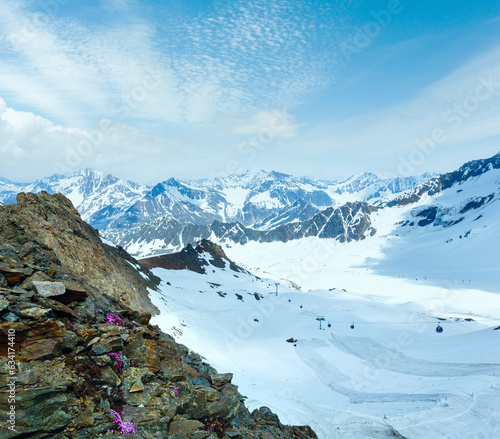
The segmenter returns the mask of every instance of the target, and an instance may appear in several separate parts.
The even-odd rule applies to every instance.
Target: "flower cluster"
[[[109,356],[115,359],[115,372],[118,373],[120,372],[123,366],[123,364],[121,358],[118,354],[114,353],[108,353]]]
[[[123,326],[124,328],[125,324],[124,321],[119,317],[112,313],[108,313],[106,317],[107,319],[107,323],[110,323],[115,324],[118,326]]]
[[[123,435],[130,433],[135,433],[136,431],[136,426],[131,422],[127,421],[123,421],[120,414],[114,410],[111,410],[110,413],[111,414],[115,416],[115,418],[113,422],[118,424],[118,428],[120,428],[122,436]]]

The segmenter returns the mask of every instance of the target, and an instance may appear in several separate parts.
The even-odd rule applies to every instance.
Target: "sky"
[[[500,4],[496,1],[364,0],[162,0],[0,0],[0,177],[23,183],[56,173],[65,174],[89,167],[149,185],[168,178],[205,178],[262,169],[326,179],[336,179],[367,171],[393,177],[452,171],[468,160],[490,157],[500,151]]]

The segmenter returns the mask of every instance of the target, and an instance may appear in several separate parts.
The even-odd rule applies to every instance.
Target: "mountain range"
[[[394,218],[401,216],[401,208],[405,213],[405,219],[394,221],[394,227],[454,226],[498,199],[497,171],[500,167],[500,153],[488,159],[471,161],[463,165],[460,169],[439,175],[425,174],[419,176],[386,178],[370,173],[354,176],[342,181],[329,181],[293,176],[272,171],[247,172],[243,174],[217,178],[183,181],[172,177],[153,186],[143,185],[92,169],[81,170],[68,176],[56,175],[30,183],[16,183],[0,178],[0,204],[14,203],[16,193],[46,191],[50,193],[60,192],[69,198],[86,221],[101,232],[101,236],[125,248],[133,255],[143,257],[177,251],[204,238],[230,245],[251,242],[285,242],[306,237],[334,239],[340,242],[358,241],[377,234],[377,229],[373,225],[373,216],[381,210],[395,212]],[[446,193],[461,193],[450,206],[446,199]],[[488,185],[477,188],[477,179],[493,179]]]

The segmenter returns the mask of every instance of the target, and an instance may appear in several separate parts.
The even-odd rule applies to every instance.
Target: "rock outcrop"
[[[150,269],[158,267],[173,270],[182,270],[186,269],[192,271],[202,274],[206,274],[206,267],[211,265],[219,268],[223,268],[227,267],[236,272],[246,271],[231,261],[220,246],[206,239],[202,239],[194,248],[190,243],[180,252],[147,258],[140,259],[141,264]]]
[[[80,277],[89,287],[118,298],[132,308],[155,314],[159,312],[149,300],[147,288],[155,289],[160,281],[122,249],[107,245],[102,242],[97,231],[83,221],[69,200],[60,194],[50,195],[43,191],[37,194],[21,193],[17,195],[17,204],[0,206],[0,243],[6,258],[16,267],[24,267],[25,272],[16,274],[23,279],[33,272],[43,273],[53,279],[64,278],[67,273]],[[0,261],[0,272],[5,276],[2,270]],[[54,271],[57,265],[59,272]]]
[[[151,314],[124,305],[110,279],[100,280],[98,274],[107,274],[122,285],[126,278],[134,279],[128,267],[137,263],[124,252],[101,244],[96,232],[81,221],[69,202],[61,196],[42,194],[38,196],[20,196],[18,207],[6,206],[0,210],[0,419],[1,438],[22,438],[85,439],[103,437],[160,438],[223,439],[264,438],[317,438],[309,427],[285,427],[270,410],[264,407],[250,413],[230,374],[220,374],[202,358],[150,323]],[[77,264],[79,252],[95,253],[97,261],[93,271],[84,254],[80,256],[83,267]],[[114,260],[114,269],[106,272],[103,265],[109,259]],[[146,282],[154,282],[146,269],[142,269]],[[128,301],[142,305],[144,297]]]

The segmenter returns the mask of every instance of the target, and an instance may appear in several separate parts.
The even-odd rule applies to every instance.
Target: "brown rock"
[[[158,355],[156,341],[152,339],[144,339],[140,334],[133,334],[128,340],[127,344],[124,348],[124,352],[127,358],[136,365],[146,365],[159,370],[160,366],[160,360]]]
[[[135,423],[139,423],[157,420],[161,418],[161,414],[159,410],[155,409],[152,409],[148,407],[137,407],[125,406],[122,413],[122,418],[126,420],[127,419],[131,419]]]
[[[123,340],[121,336],[119,337],[109,337],[105,339],[106,343],[110,346],[112,351],[115,352],[122,351],[123,349]]]
[[[199,376],[199,373],[188,364],[185,364],[185,370],[188,375],[193,378]]]
[[[129,391],[129,393],[140,392],[144,390],[144,386],[142,382],[141,378],[138,378],[132,386]]]
[[[209,375],[211,384],[218,387],[224,386],[226,384],[231,383],[233,377],[233,373],[227,373],[223,374],[213,374]]]
[[[152,316],[150,313],[145,313],[136,311],[128,310],[124,310],[119,313],[131,321],[135,321],[137,323],[141,325],[148,325]]]
[[[87,407],[83,411],[78,417],[76,420],[76,426],[81,427],[92,427],[95,423],[95,421],[94,414],[91,408]]]
[[[85,343],[88,344],[93,340],[97,338],[98,339],[94,341],[99,341],[99,332],[97,331],[93,328],[86,328],[88,329],[84,329],[81,333],[81,335]]]
[[[86,288],[83,285],[76,281],[71,279],[64,279],[60,281],[65,285],[66,291],[62,296],[58,297],[59,301],[64,304],[68,304],[74,301],[84,300],[88,297],[88,293]]]
[[[161,362],[160,366],[163,372],[167,375],[173,375],[177,374],[183,370],[182,358],[177,344],[173,338],[165,334],[161,336],[161,337],[157,344],[158,348],[158,352],[159,358]]]
[[[193,433],[204,430],[204,424],[198,421],[194,420],[187,419],[181,416],[177,415],[172,421],[169,428],[169,435],[173,435],[175,437],[180,437],[184,438]]]
[[[63,325],[54,320],[48,320],[42,323],[33,324],[25,333],[27,341],[36,340],[42,340],[48,338],[56,339],[61,342],[65,332],[65,330]]]
[[[30,342],[24,342],[20,344],[21,349],[18,355],[20,360],[28,361],[35,360],[49,359],[57,357],[61,352],[61,342],[53,339],[45,339],[43,340],[38,340]]]
[[[74,317],[80,320],[83,318],[67,306],[54,299],[42,298],[38,298],[38,302],[47,308],[50,308],[54,311],[59,315],[64,315]],[[64,296],[58,296],[59,299]]]
[[[14,285],[21,282],[25,278],[33,273],[33,270],[29,268],[16,268],[2,264],[0,267],[0,273],[4,276],[7,283],[10,286]]]

